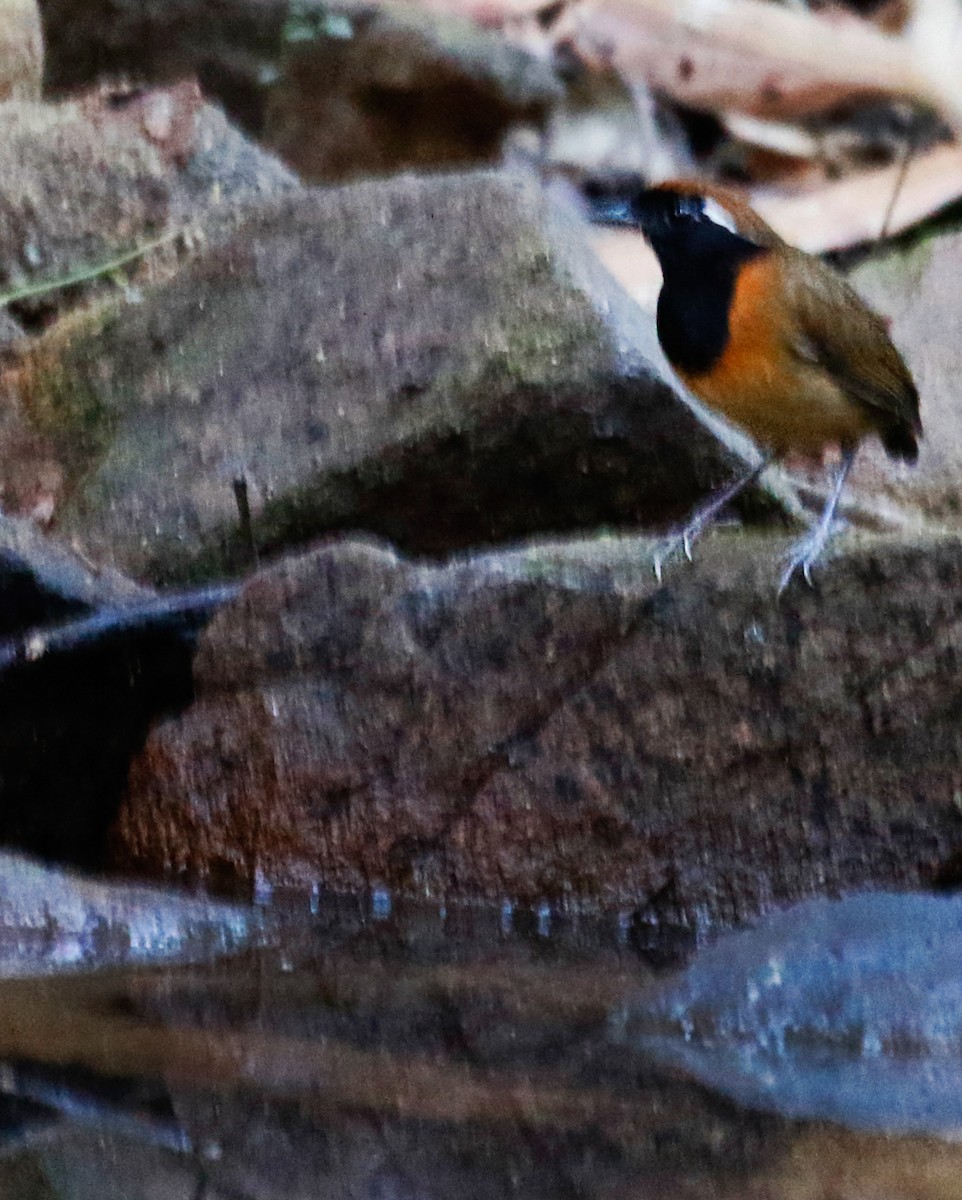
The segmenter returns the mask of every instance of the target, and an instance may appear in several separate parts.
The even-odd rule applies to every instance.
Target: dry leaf
[[[879,238],[893,197],[898,192],[887,226],[888,234],[895,234],[912,227],[962,196],[962,146],[952,145],[937,147],[911,160],[899,188],[899,164],[848,176],[842,180],[829,182],[813,191],[792,193],[765,189],[748,190],[745,194],[748,201],[788,241],[812,253],[855,246]]]
[[[882,94],[936,100],[942,83],[919,71],[911,40],[885,34],[861,19],[834,14],[830,17],[761,0],[590,0],[580,12],[580,37],[588,53],[605,52],[626,79],[639,79],[693,108],[716,111],[735,110],[761,116],[786,119],[829,109],[843,103]]]

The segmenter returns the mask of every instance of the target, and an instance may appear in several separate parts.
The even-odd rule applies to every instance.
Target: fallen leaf
[[[578,9],[580,35],[586,54],[604,53],[628,81],[639,79],[691,108],[713,111],[735,110],[761,116],[788,119],[876,96],[905,96],[933,103],[957,116],[957,84],[944,72],[935,77],[919,59],[918,46],[931,44],[929,33],[912,38],[892,36],[853,16],[826,18],[806,10],[757,0],[593,0]],[[943,89],[952,84],[952,102],[943,104]]]
[[[828,182],[812,191],[790,192],[768,189],[747,189],[744,194],[749,202],[787,241],[809,252],[817,253],[854,246],[879,239],[885,224],[888,234],[897,234],[917,224],[962,196],[962,145],[939,146],[911,160],[899,186],[900,163],[851,175],[841,180]],[[886,223],[893,196],[895,203]]]

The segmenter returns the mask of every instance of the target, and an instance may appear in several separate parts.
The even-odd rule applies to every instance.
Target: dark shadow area
[[[441,559],[453,554],[503,547],[529,537],[595,536],[604,531],[663,533],[683,521],[701,494],[700,480],[707,468],[695,458],[681,459],[671,451],[678,434],[637,406],[629,386],[610,385],[612,397],[603,415],[549,410],[491,431],[450,434],[409,453],[403,445],[349,471],[327,472],[322,479],[268,502],[253,522],[252,533],[258,551],[265,559],[329,536],[373,534],[389,541],[407,556]],[[187,585],[218,577],[225,563],[232,575],[250,569],[250,545],[236,524],[210,541],[207,555],[165,541],[145,573],[165,586]],[[732,513],[747,521],[784,524],[777,502],[755,487],[733,502]]]
[[[7,638],[33,626],[46,624],[79,616],[88,611],[85,605],[63,597],[47,589],[39,582],[36,574],[29,564],[12,551],[0,552],[0,638]]]
[[[191,696],[190,639],[168,631],[145,631],[133,636],[108,636],[102,642],[33,662],[21,663],[0,673],[0,842],[46,858],[85,868],[103,867],[106,835],[117,809],[132,754],[142,745],[150,721],[160,713],[186,706]]]
[[[197,75],[208,93],[221,102],[232,117],[253,133],[260,132],[263,120],[263,86],[257,79],[261,53],[273,58],[278,53],[288,5],[279,0],[252,0],[247,4],[213,2],[201,4],[184,0],[102,0],[80,4],[67,0],[39,0],[45,35],[45,88],[55,96],[88,87],[103,79],[129,79],[135,83],[162,83]]]
[[[161,713],[181,708],[191,700],[191,658],[194,635],[211,611],[166,613],[131,628],[105,629],[76,646],[50,649],[35,660],[28,647],[12,662],[9,649],[27,632],[49,630],[92,614],[92,608],[44,583],[37,571],[12,551],[0,555],[0,639],[3,643],[0,667],[0,842],[40,856],[81,867],[96,868],[103,866],[105,837],[119,801],[131,756],[142,745],[150,721]]]

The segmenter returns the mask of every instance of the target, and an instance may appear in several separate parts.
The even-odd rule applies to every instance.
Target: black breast
[[[723,354],[729,340],[729,312],[738,271],[744,263],[767,251],[730,234],[721,246],[715,245],[715,253],[699,254],[679,253],[677,247],[655,247],[662,264],[664,280],[657,307],[657,330],[660,343],[671,365],[688,374],[699,374],[710,370]]]

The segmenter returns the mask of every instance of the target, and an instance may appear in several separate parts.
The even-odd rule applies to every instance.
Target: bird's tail
[[[900,459],[912,464],[917,461],[919,450],[917,436],[921,429],[916,430],[904,421],[890,426],[882,436],[883,447],[891,457]]]

